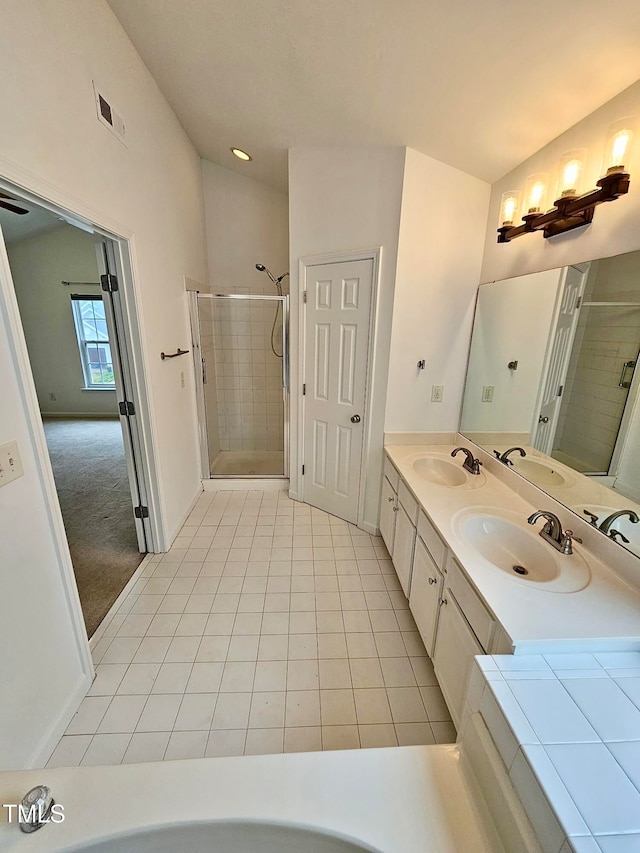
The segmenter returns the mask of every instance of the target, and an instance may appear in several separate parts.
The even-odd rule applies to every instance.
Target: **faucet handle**
[[[573,553],[572,542],[575,541],[582,544],[582,539],[575,536],[572,530],[568,529],[562,534],[560,545],[561,554],[570,555]]]
[[[498,450],[494,449],[493,452],[496,458],[500,460],[501,456],[500,452]]]
[[[617,529],[610,529],[608,536],[616,542],[618,536],[625,544],[629,544],[629,539]]]
[[[594,526],[597,526],[598,518],[598,516],[590,511],[586,509],[583,509],[583,514],[585,514],[589,519],[589,523]]]

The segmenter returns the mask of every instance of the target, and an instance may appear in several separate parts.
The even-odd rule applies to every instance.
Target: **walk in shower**
[[[238,477],[288,477],[288,296],[237,294],[205,294],[192,292],[190,302],[203,478]]]

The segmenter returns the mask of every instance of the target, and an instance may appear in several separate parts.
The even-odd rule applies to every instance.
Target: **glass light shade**
[[[517,190],[514,190],[503,193],[500,210],[500,226],[514,226],[521,203],[521,191]]]
[[[603,162],[602,175],[625,171],[625,165],[629,163],[631,150],[638,123],[638,116],[624,118],[611,125],[607,133]]]
[[[538,173],[528,177],[525,185],[524,206],[524,214],[541,213],[545,208],[546,199],[549,181],[549,177],[547,173]]]
[[[579,195],[581,191],[582,179],[585,166],[587,153],[586,149],[574,149],[564,153],[560,159],[558,183],[556,198],[574,197]]]

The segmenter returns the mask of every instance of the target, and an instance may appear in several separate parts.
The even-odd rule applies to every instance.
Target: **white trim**
[[[48,450],[28,352],[4,240],[0,228],[0,312],[4,315],[9,348],[14,360],[18,382],[22,390],[24,412],[31,438],[38,475],[47,507],[51,532],[57,556],[59,570],[71,621],[74,638],[85,683],[90,684],[94,672],[77,587]]]
[[[306,323],[306,304],[301,295],[307,288],[307,271],[309,267],[366,260],[371,260],[373,264],[367,360],[367,375],[364,406],[365,426],[363,438],[357,519],[357,526],[369,532],[377,531],[377,527],[364,519],[366,490],[369,467],[367,463],[371,451],[372,435],[372,419],[373,397],[371,389],[375,387],[375,353],[377,344],[382,253],[382,246],[374,249],[358,250],[303,257],[299,258],[298,339],[298,385],[303,381],[305,365]],[[299,461],[296,469],[291,477],[290,498],[304,501],[304,484],[300,469],[300,454],[304,445],[304,398],[299,388],[291,389],[291,403],[297,397],[297,446],[291,456]]]
[[[202,482],[204,492],[210,492],[236,490],[239,491],[249,490],[272,491],[281,491],[288,490],[289,484],[289,480],[283,477],[279,478],[223,478],[204,479]]]
[[[57,418],[70,419],[77,419],[81,420],[88,419],[103,419],[119,421],[119,416],[115,413],[77,412],[48,412],[41,409],[41,415],[43,419],[53,419]]]

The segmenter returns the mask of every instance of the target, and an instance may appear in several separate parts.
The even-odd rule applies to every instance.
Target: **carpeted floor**
[[[44,427],[88,636],[92,635],[142,560],[138,547],[120,423],[117,419],[56,419],[44,419]]]

